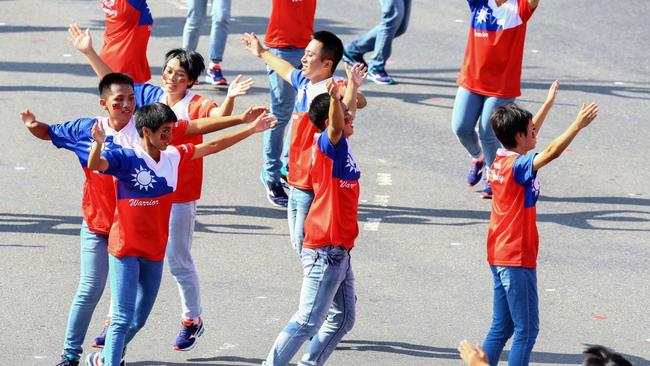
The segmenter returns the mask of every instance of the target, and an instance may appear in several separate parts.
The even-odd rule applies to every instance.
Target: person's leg
[[[109,254],[109,277],[113,307],[112,320],[107,332],[105,347],[103,353],[104,362],[106,366],[118,366],[122,358],[123,349],[126,344],[126,337],[130,326],[133,321],[135,313],[137,295],[139,290],[139,283],[133,280],[140,278],[140,265],[138,257],[126,256],[121,259]]]
[[[301,256],[303,271],[303,280],[299,308],[278,336],[266,360],[263,364],[268,366],[287,365],[308,338],[315,335],[323,323],[336,293],[345,278],[348,260],[335,261],[330,257],[329,252],[339,250],[330,246],[316,249],[303,249]]]
[[[314,192],[310,190],[304,190],[293,187],[290,188],[290,198],[291,206],[288,210],[291,241],[297,253],[301,253],[304,236],[304,223],[312,203],[314,196]]]
[[[196,200],[191,202],[175,203],[172,206],[169,225],[169,237],[166,250],[166,257],[170,272],[177,282],[181,300],[182,312],[182,317],[187,320],[195,319],[202,314],[199,279],[196,268],[191,253],[192,239],[195,227],[196,209]]]
[[[504,284],[506,290],[509,308],[514,322],[514,337],[508,360],[509,366],[525,366],[529,364],[530,357],[539,331],[538,298],[537,291],[536,271],[534,268],[512,267],[507,268],[511,272],[509,284]]]
[[[187,50],[191,51],[195,51],[197,47],[200,35],[200,29],[206,15],[207,0],[187,0],[187,4],[188,10],[186,20],[183,31],[182,47]]]
[[[380,0],[382,11],[382,19],[380,24],[377,29],[374,47],[374,53],[369,62],[369,72],[372,70],[384,70],[386,62],[390,56],[392,51],[392,41],[401,25],[405,14],[405,5],[403,0]]]
[[[341,283],[335,295],[327,317],[317,333],[312,339],[299,365],[320,365],[324,364],[343,337],[346,334],[352,329],[355,321],[355,308],[356,304],[355,289],[355,281],[352,269],[349,251],[339,247],[328,252],[328,259],[332,262],[337,262],[336,266],[341,266],[343,271],[346,266],[345,273],[345,278]]]
[[[481,113],[479,125],[479,134],[482,147],[486,160],[486,169],[490,167],[496,156],[496,151],[502,146],[495,135],[491,126],[490,119],[492,113],[495,108],[502,105],[513,102],[514,98],[485,97]]]
[[[223,59],[223,54],[225,49],[230,21],[231,11],[231,0],[212,0],[212,7],[211,11],[212,23],[210,37],[210,44],[209,57],[211,62],[216,63],[220,63]]]
[[[139,258],[140,270],[138,280],[138,288],[135,306],[135,314],[125,337],[125,345],[129,343],[144,325],[154,305],[159,289],[161,281],[163,266],[163,260],[157,261],[151,261],[143,258]]]
[[[285,132],[285,128],[289,126],[295,102],[296,92],[294,88],[269,67],[267,67],[271,96],[271,104],[270,108],[271,112],[277,119],[277,124],[272,128],[264,132],[263,137],[263,157],[262,178],[266,185],[270,187],[281,183],[281,169],[283,164],[282,160],[288,150],[288,143],[284,142]],[[301,67],[300,60],[304,53],[304,49],[294,48],[270,48],[269,51],[273,54],[287,61],[297,68]]]
[[[510,313],[504,282],[502,278],[503,272],[500,273],[499,270],[507,267],[501,267],[491,266],[494,286],[493,313],[492,323],[487,335],[483,343],[483,349],[487,355],[491,366],[497,365],[502,351],[508,339],[512,336],[514,329],[514,324]]]
[[[404,6],[404,15],[402,19],[402,21],[396,32],[395,36],[394,37],[396,38],[400,36],[406,32],[410,20],[411,6],[411,0],[403,0]]]
[[[82,345],[95,308],[101,297],[104,290],[108,274],[108,259],[107,246],[108,236],[94,233],[89,230],[84,220],[80,232],[80,271],[79,284],[74,298],[70,308],[64,344],[64,355],[71,361],[78,360],[83,352]]]

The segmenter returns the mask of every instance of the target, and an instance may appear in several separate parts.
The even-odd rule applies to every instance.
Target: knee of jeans
[[[539,326],[537,325],[532,324],[522,327],[517,327],[514,331],[515,340],[516,339],[521,339],[530,340],[534,341],[536,339],[539,332]]]
[[[133,334],[137,333],[139,330],[143,328],[146,322],[146,319],[141,319],[143,320],[134,320],[128,327],[129,332],[130,332]]]
[[[170,273],[175,277],[184,276],[195,272],[195,265],[191,259],[188,261],[174,261],[168,260]]]

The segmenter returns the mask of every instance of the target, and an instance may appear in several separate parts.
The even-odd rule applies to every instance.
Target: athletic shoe
[[[360,63],[367,67],[368,66],[365,60],[364,59],[362,54],[355,53],[351,52],[346,49],[344,49],[343,56],[343,61],[349,65],[352,66],[356,63]]]
[[[101,359],[101,353],[102,352],[98,351],[97,352],[93,352],[87,355],[85,362],[85,366],[103,366],[105,365],[103,361]],[[123,358],[120,362],[119,366],[126,366],[126,362]]]
[[[484,199],[492,199],[493,193],[491,186],[489,182],[490,181],[486,181],[486,184],[484,189],[481,193],[481,197]]]
[[[200,337],[204,333],[204,329],[201,317],[198,317],[198,324],[194,324],[193,320],[183,320],[182,322],[181,329],[177,338],[174,345],[174,349],[178,351],[188,351],[192,349],[196,346],[198,337]]]
[[[227,80],[223,77],[222,70],[220,64],[213,64],[213,66],[207,70],[207,74],[205,78],[206,82],[210,84],[215,87],[226,86],[228,85]]]
[[[77,360],[73,360],[69,359],[66,355],[61,355],[61,359],[60,363],[59,363],[54,366],[77,366],[79,365],[79,361]]]
[[[473,186],[477,184],[481,180],[483,172],[485,165],[485,159],[479,160],[474,160],[469,170],[467,177],[467,182],[469,186]]]
[[[91,347],[99,349],[101,349],[104,347],[106,335],[108,328],[110,324],[110,319],[106,319],[104,323],[103,327],[100,333],[95,339],[95,340],[91,346]]]
[[[282,186],[282,184],[280,183],[269,185],[264,178],[264,172],[263,170],[260,177],[267,194],[267,199],[273,206],[280,207],[287,207],[288,197]]]
[[[396,84],[396,82],[393,78],[388,75],[384,68],[373,68],[368,71],[367,78],[371,80],[377,84],[384,85],[389,85]]]

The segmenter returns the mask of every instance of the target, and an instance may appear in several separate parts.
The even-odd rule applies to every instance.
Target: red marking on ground
[[[386,62],[386,65],[391,65],[396,63],[394,60],[390,59],[389,58]]]
[[[597,315],[592,318],[592,319],[597,321],[602,320],[606,320],[607,318],[606,316],[602,315]]]
[[[429,98],[422,101],[425,103],[437,103],[442,101],[442,99],[441,98],[433,97],[431,98]]]

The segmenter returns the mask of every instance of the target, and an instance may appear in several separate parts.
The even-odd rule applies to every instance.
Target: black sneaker
[[[269,185],[264,178],[264,173],[263,171],[260,177],[267,194],[267,199],[273,206],[280,207],[287,207],[288,201],[288,197],[282,186],[282,184],[280,183]]]
[[[61,359],[60,363],[59,363],[54,366],[77,366],[79,365],[79,361],[77,360],[73,360],[69,359],[66,355],[61,355]]]
[[[352,66],[356,63],[360,63],[364,65],[366,67],[368,67],[368,65],[364,59],[362,54],[359,54],[351,52],[346,49],[344,49],[343,56],[343,61],[349,65]]]

